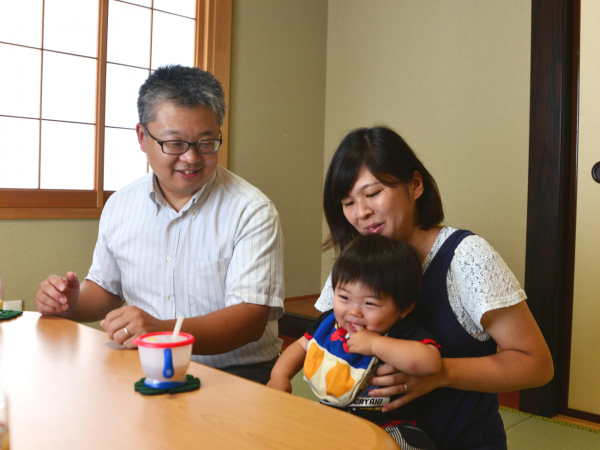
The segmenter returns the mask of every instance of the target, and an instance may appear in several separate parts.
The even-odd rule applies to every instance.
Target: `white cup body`
[[[138,344],[141,365],[146,377],[145,383],[147,386],[161,389],[175,387],[183,385],[187,383],[186,373],[188,369],[191,357],[192,349],[192,344],[163,347],[143,346],[144,336]],[[171,338],[164,335],[159,337],[162,342]]]

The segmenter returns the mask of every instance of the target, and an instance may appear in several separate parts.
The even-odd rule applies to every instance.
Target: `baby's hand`
[[[271,388],[290,393],[292,393],[292,389],[291,382],[287,377],[276,377],[270,379],[266,386]]]
[[[365,355],[370,356],[375,356],[373,348],[375,343],[377,339],[381,338],[381,335],[375,332],[363,329],[351,334],[347,342],[348,347],[350,353],[356,353]]]

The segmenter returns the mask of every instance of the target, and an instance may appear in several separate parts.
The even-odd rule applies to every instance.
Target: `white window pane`
[[[49,119],[91,123],[95,123],[95,106],[96,60],[94,59],[66,55],[45,51],[43,63],[42,108],[42,118]]]
[[[129,3],[132,3],[138,5],[145,6],[150,8],[152,5],[152,0],[125,0]]]
[[[0,41],[41,48],[42,42],[42,24],[43,0],[0,0]]]
[[[151,13],[149,9],[114,1],[111,1],[109,7],[108,41],[107,44],[107,61],[117,63],[149,68],[150,46],[150,35]]]
[[[45,189],[59,189],[92,190],[94,186],[94,156],[95,126],[69,123],[42,121],[41,150],[42,148],[40,188]]]
[[[44,31],[44,48],[47,49],[87,56],[96,57],[97,51],[98,5],[98,0],[45,0]]]
[[[105,128],[104,172],[104,190],[117,190],[147,173],[147,163],[146,154],[141,151],[135,130],[129,130],[109,128]]]
[[[0,117],[0,136],[2,136],[2,144],[0,148],[0,188],[9,188],[38,189],[39,141],[39,121],[37,120]]]
[[[0,59],[3,70],[0,70],[0,114],[39,118],[40,98],[41,50],[30,49],[11,45],[0,44]]]
[[[111,64],[107,64],[106,106],[105,125],[110,126],[129,128],[133,127],[138,123],[137,104],[137,100],[139,88],[149,75],[149,70],[145,69],[139,69]]]
[[[192,66],[194,61],[194,42],[195,22],[194,20],[155,11],[153,21],[152,60],[152,69],[156,69],[160,66],[168,64],[179,64],[187,66]]]
[[[154,9],[173,13],[186,16],[188,17],[195,18],[196,0],[154,0]]]

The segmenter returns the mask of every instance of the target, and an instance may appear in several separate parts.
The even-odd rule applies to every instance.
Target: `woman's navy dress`
[[[422,416],[417,422],[417,426],[425,431],[432,439],[439,450],[470,449],[487,450],[506,449],[506,435],[500,414],[497,394],[490,394],[446,388],[440,388],[433,391],[427,396],[428,400]],[[423,290],[421,299],[413,312],[425,328],[435,334],[442,349],[442,358],[482,357],[496,353],[497,345],[493,339],[482,342],[471,336],[459,323],[451,307],[448,297],[446,278],[456,248],[464,238],[474,233],[464,230],[457,230],[446,239],[423,275]]]

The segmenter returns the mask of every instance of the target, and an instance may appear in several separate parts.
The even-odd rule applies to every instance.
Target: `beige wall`
[[[443,2],[435,0],[410,1],[364,0],[330,0],[328,15],[327,82],[325,141],[325,170],[338,143],[347,132],[355,127],[387,124],[398,131],[419,155],[439,184],[446,212],[446,224],[466,228],[486,238],[500,253],[522,284],[524,280],[528,154],[531,3],[525,0],[495,1],[468,0]],[[331,268],[331,255],[323,255],[322,283]]]
[[[598,275],[598,256],[600,252],[600,242],[598,238],[598,224],[600,220],[600,187],[591,177],[591,169],[599,159],[600,137],[600,87],[598,83],[600,76],[600,3],[595,0],[582,0],[581,5],[581,28],[579,105],[577,203],[574,286],[571,351],[568,408],[599,415],[600,411],[600,354],[598,350],[600,343],[600,336],[596,329],[600,320],[600,279]]]
[[[63,276],[70,270],[78,274],[81,280],[87,275],[91,262],[98,231],[98,220],[84,219],[80,220],[0,220],[0,269],[5,287],[5,300],[24,299],[26,310],[35,310],[35,296],[40,282],[53,273]]]
[[[279,212],[285,239],[285,280],[287,297],[309,295],[320,291],[321,191],[322,187],[327,27],[327,2],[323,0],[236,0],[233,5],[229,168],[262,190],[275,204]]]

